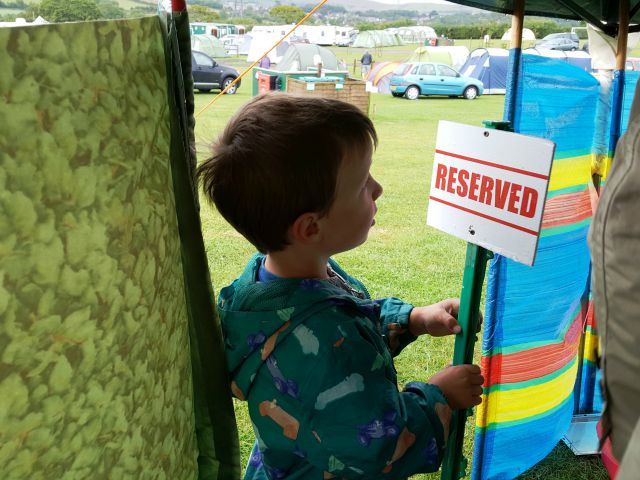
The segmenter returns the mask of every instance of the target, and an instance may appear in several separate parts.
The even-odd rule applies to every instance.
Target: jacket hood
[[[257,275],[265,255],[257,254],[251,260],[240,277],[220,292],[218,306],[225,342],[225,349],[227,364],[232,381],[232,391],[237,398],[244,400],[247,396],[256,373],[277,346],[281,342],[309,317],[323,310],[339,306],[352,307],[365,315],[369,309],[373,319],[377,307],[373,301],[358,299],[326,280],[314,279],[281,279],[265,282],[257,282]],[[330,259],[330,266],[340,274],[345,273]]]

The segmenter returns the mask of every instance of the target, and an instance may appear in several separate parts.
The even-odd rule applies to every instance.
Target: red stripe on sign
[[[436,149],[436,153],[476,163],[505,170],[529,176],[545,180],[549,178],[548,176],[529,171],[524,170],[512,167],[502,165],[475,158]]]
[[[532,235],[534,236],[538,236],[538,233],[534,231],[518,225],[490,216],[468,208],[460,206],[438,198],[430,195],[429,199],[463,211],[489,220],[518,230]]]

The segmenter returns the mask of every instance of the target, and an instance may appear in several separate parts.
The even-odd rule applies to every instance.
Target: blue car
[[[405,97],[411,100],[415,100],[421,95],[445,95],[453,97],[461,96],[467,99],[472,100],[483,93],[483,85],[481,81],[470,77],[463,76],[448,65],[444,64],[428,62],[402,63],[394,72],[390,80],[390,89],[393,96],[398,97]]]

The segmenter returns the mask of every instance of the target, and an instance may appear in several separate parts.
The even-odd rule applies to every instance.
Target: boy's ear
[[[303,213],[296,219],[289,229],[290,240],[294,242],[306,244],[311,243],[315,243],[319,237],[320,233],[320,226],[318,220],[318,215],[314,213]]]

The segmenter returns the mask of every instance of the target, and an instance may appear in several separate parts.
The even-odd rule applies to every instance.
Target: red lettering
[[[437,169],[435,185],[436,190],[437,189],[444,190],[446,186],[446,182],[447,168],[446,166],[442,164],[438,164]]]
[[[496,179],[495,197],[495,201],[494,205],[498,208],[503,209],[506,202],[509,190],[511,183],[509,182],[504,182],[500,179]]]
[[[468,190],[468,186],[467,181],[469,177],[469,171],[461,169],[458,174],[458,186],[456,190],[458,195],[462,197],[466,197]]]
[[[511,190],[509,198],[509,202],[507,210],[513,213],[518,213],[518,209],[516,205],[520,200],[520,196],[519,193],[521,189],[522,191],[522,186],[517,184],[511,184]]]
[[[456,174],[458,170],[457,168],[453,167],[449,167],[449,170],[447,186],[446,190],[450,193],[455,193],[454,184],[455,186],[456,180]]]
[[[528,218],[533,218],[536,210],[538,197],[538,192],[530,187],[524,187],[522,198],[522,202],[520,210],[520,214]]]
[[[478,182],[480,175],[476,173],[472,173],[471,178],[469,196],[470,199],[476,201],[478,200],[476,193],[479,187]]]
[[[486,204],[491,204],[492,198],[492,192],[494,184],[494,180],[490,177],[486,176],[483,176],[480,188],[480,192],[479,201]]]

